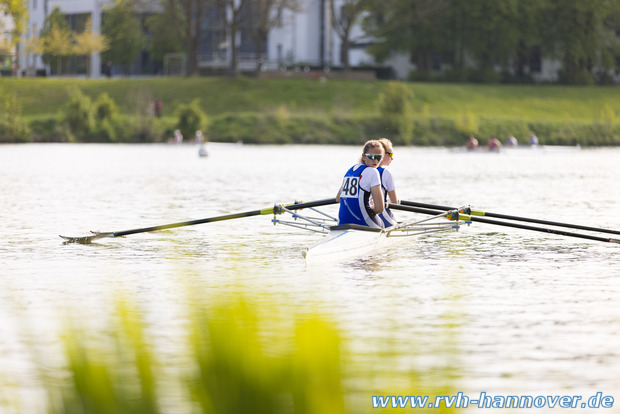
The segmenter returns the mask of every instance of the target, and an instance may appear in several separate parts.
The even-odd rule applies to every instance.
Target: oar
[[[463,214],[454,209],[454,214],[446,216],[448,219],[455,220],[461,220],[474,222],[478,222],[495,225],[509,227],[529,230],[572,237],[604,242],[619,243],[620,245],[620,239],[607,238],[588,235],[552,229],[507,222],[499,221]],[[396,210],[408,211],[432,215],[436,215],[442,213],[440,211],[398,204],[389,204],[389,207]]]
[[[426,208],[447,211],[458,209],[466,214],[478,216],[484,216],[493,218],[497,218],[516,221],[521,221],[525,222],[569,228],[588,231],[620,235],[620,231],[616,230],[592,227],[574,224],[564,223],[538,219],[514,216],[488,212],[476,209],[451,207],[438,205],[401,200],[400,204],[407,206]]]
[[[206,218],[163,225],[135,229],[112,232],[91,232],[93,235],[78,237],[59,236],[67,243],[80,243],[87,244],[99,238],[108,238],[119,237],[139,233],[151,232],[156,231],[194,225],[234,219],[259,215],[280,214],[282,213],[281,207],[283,206],[290,210],[296,210],[327,205],[336,203],[335,197],[333,198],[303,203],[304,202],[298,202],[286,205],[275,205],[270,207],[257,210],[225,215]]]

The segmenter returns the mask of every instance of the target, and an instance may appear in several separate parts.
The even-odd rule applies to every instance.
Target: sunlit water
[[[323,236],[271,224],[268,215],[96,241],[93,245],[63,244],[58,235],[81,236],[90,230],[115,231],[259,209],[278,203],[333,198],[345,171],[360,156],[358,147],[209,145],[210,157],[198,158],[198,149],[190,145],[0,145],[0,365],[18,382],[28,383],[34,360],[23,350],[22,337],[56,329],[56,315],[77,314],[97,326],[101,317],[109,314],[120,291],[144,308],[159,339],[173,343],[179,309],[185,305],[188,288],[195,294],[224,296],[238,287],[270,293],[283,308],[313,308],[327,313],[340,323],[353,349],[368,357],[368,366],[377,363],[373,356],[385,347],[397,352],[398,368],[443,367],[440,375],[451,372],[455,389],[469,394],[592,395],[599,391],[620,400],[620,245],[474,223],[456,232],[401,240],[376,256],[318,268],[306,267],[301,252]],[[460,153],[442,149],[397,148],[392,168],[400,198],[444,205],[470,205],[493,212],[620,229],[620,150],[608,149],[567,152],[518,151],[504,154]]]

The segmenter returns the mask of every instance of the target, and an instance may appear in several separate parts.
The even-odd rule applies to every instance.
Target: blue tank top
[[[397,222],[390,208],[386,208],[382,214],[378,215],[383,222],[385,228],[393,226],[397,224]],[[379,172],[381,180],[381,189],[384,196],[384,200],[388,200],[388,191],[383,182],[383,175],[385,168],[383,167],[378,167],[377,169]]]
[[[368,167],[364,165],[356,165],[350,168],[346,173],[344,177],[340,195],[340,203],[338,224],[355,224],[377,228],[384,228],[383,221],[371,210],[370,203],[371,193],[360,188],[360,179],[363,171]]]

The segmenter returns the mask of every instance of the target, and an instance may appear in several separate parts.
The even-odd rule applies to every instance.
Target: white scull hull
[[[349,260],[362,257],[376,253],[386,242],[386,232],[379,229],[367,229],[353,228],[346,226],[338,226],[328,232],[326,237],[319,243],[313,246],[303,253],[307,264],[318,264]]]

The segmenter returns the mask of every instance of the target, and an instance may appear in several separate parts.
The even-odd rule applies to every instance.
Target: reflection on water
[[[453,233],[424,236],[418,240],[400,240],[378,256],[330,266],[306,267],[300,253],[323,236],[272,225],[267,215],[97,241],[91,245],[63,245],[57,234],[86,235],[90,230],[115,231],[266,208],[277,202],[333,198],[343,173],[359,156],[357,147],[259,147],[210,144],[210,157],[199,158],[196,147],[157,145],[12,145],[0,147],[0,274],[3,288],[0,294],[0,332],[4,338],[16,338],[15,317],[21,314],[35,328],[50,331],[49,320],[60,308],[79,313],[95,323],[110,312],[114,291],[128,291],[146,311],[154,330],[165,343],[187,289],[224,295],[239,286],[273,293],[284,307],[296,310],[310,308],[333,314],[357,350],[368,355],[367,365],[386,347],[399,350],[388,370],[414,366],[453,367],[460,391],[523,394],[615,394],[620,388],[620,333],[620,256],[615,245],[474,223]],[[620,202],[618,150],[584,150],[575,153],[489,154],[452,153],[443,149],[400,148],[392,166],[401,198],[445,205],[470,205],[494,212],[620,229],[620,216],[613,213]],[[10,360],[20,350],[13,339],[0,341],[0,360]]]

